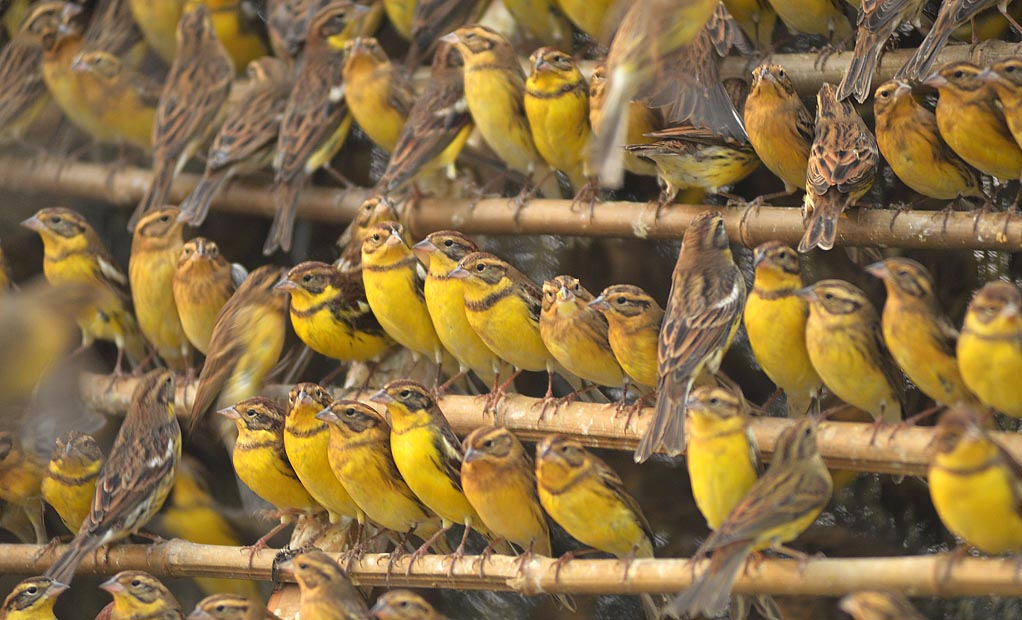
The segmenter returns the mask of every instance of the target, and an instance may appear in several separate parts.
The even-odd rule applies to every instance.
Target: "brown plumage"
[[[837,97],[839,101],[852,96],[861,104],[869,97],[871,82],[881,54],[887,42],[903,23],[910,22],[919,29],[925,0],[863,0],[859,13],[854,55],[838,88]]]

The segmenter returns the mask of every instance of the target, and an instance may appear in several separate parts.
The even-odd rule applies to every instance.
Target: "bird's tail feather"
[[[231,168],[212,171],[207,169],[199,183],[181,206],[181,213],[178,220],[185,222],[194,227],[200,226],[207,216],[212,200],[219,192],[231,176]]]
[[[305,176],[302,172],[292,178],[278,183],[275,216],[269,233],[263,248],[264,255],[270,255],[279,248],[285,252],[290,250],[292,244],[294,223],[297,209],[298,200],[305,183]]]
[[[738,541],[714,551],[709,567],[696,579],[690,587],[675,597],[664,610],[664,614],[675,618],[702,615],[710,617],[718,617],[727,611],[731,591],[738,571],[750,552],[752,547],[748,541]]]
[[[100,546],[97,542],[98,539],[94,536],[86,534],[77,536],[65,551],[47,570],[44,575],[62,583],[70,584],[77,569],[87,555]]]

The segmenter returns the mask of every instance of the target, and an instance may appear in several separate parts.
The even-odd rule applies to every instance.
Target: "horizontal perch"
[[[593,219],[570,208],[570,200],[533,200],[521,211],[517,224],[512,221],[512,202],[504,197],[481,200],[470,213],[468,200],[423,199],[418,208],[406,214],[406,221],[414,237],[421,237],[435,230],[455,228],[467,234],[553,234],[610,237],[680,238],[691,218],[709,208],[722,210],[731,239],[751,246],[773,239],[797,245],[805,229],[800,209],[790,207],[763,207],[755,211],[744,207],[710,207],[703,205],[673,205],[663,210],[659,222],[653,223],[653,208],[646,203],[608,202],[596,205]],[[1005,214],[956,212],[948,215],[934,211],[904,211],[899,214],[893,209],[852,209],[840,224],[837,244],[848,246],[881,246],[906,248],[995,250],[1016,251],[1022,246],[1022,218],[1016,216],[1005,229]],[[142,195],[150,176],[149,170],[72,162],[50,158],[25,159],[0,155],[0,185],[8,190],[46,193],[55,197],[72,196],[102,200],[123,206],[134,206]],[[315,186],[304,192],[299,203],[299,216],[344,224],[350,220],[368,190],[343,190]],[[225,189],[213,203],[215,209],[271,217],[274,212],[273,194],[266,186],[237,181]],[[181,201],[197,183],[198,175],[182,174],[174,182],[170,201]]]
[[[512,590],[527,594],[555,593],[602,594],[672,593],[689,587],[693,571],[688,559],[634,560],[625,572],[625,564],[616,560],[573,560],[564,564],[557,579],[554,559],[534,556],[520,567],[518,557],[495,555],[485,561],[483,577],[479,573],[480,556],[467,556],[457,561],[449,578],[450,557],[431,554],[416,562],[410,575],[406,576],[408,555],[397,560],[388,579],[387,570],[388,555],[370,554],[351,564],[350,576],[358,584],[393,587]],[[983,559],[968,557],[956,560],[948,571],[949,554],[881,558],[844,558],[797,560],[771,559],[750,563],[747,571],[740,571],[734,587],[737,593],[764,593],[790,595],[841,596],[851,592],[870,589],[893,589],[911,596],[1022,596],[1022,586],[1017,579],[1017,563],[1010,559]],[[270,581],[275,550],[259,550],[249,562],[249,552],[241,548],[201,545],[175,540],[154,545],[116,545],[88,556],[79,569],[80,573],[107,575],[123,570],[144,570],[159,576],[190,577],[221,577]],[[63,547],[35,559],[42,547],[31,545],[0,545],[0,574],[39,574],[46,569]],[[281,572],[280,579],[291,580],[291,575]]]
[[[865,423],[825,422],[820,427],[818,442],[821,453],[830,467],[855,471],[924,476],[932,453],[933,427],[883,428],[874,434],[874,426]],[[556,414],[547,414],[540,420],[539,399],[510,395],[502,402],[499,422],[526,440],[536,440],[550,433],[561,433],[574,436],[588,446],[609,449],[634,450],[653,414],[649,407],[636,416],[626,430],[624,415],[615,417],[613,409],[605,405],[576,402],[560,408]],[[127,408],[136,379],[129,377],[115,378],[111,388],[111,377],[106,375],[84,374],[80,384],[83,400],[91,408],[105,413],[122,414]],[[440,405],[454,430],[460,434],[466,434],[478,426],[492,423],[492,417],[482,414],[482,401],[478,397],[448,395],[441,400]],[[757,417],[752,420],[752,429],[763,457],[770,457],[780,433],[793,422],[786,418]],[[996,440],[1022,462],[1022,435],[1017,433],[995,432]],[[191,403],[194,387],[179,388],[178,403],[182,416]],[[263,392],[275,398],[286,398],[287,386],[268,386]]]

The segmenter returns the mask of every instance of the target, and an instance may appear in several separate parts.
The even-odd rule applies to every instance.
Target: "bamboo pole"
[[[877,433],[871,424],[827,421],[821,424],[818,435],[818,446],[828,466],[837,469],[903,475],[925,476],[932,451],[933,427],[881,428]],[[510,394],[502,403],[498,423],[516,432],[522,439],[534,441],[554,432],[573,436],[589,447],[634,451],[652,416],[652,408],[646,408],[625,428],[625,416],[619,416],[607,405],[576,402],[560,408],[556,414],[548,413],[540,420],[539,399]],[[111,376],[85,373],[80,381],[80,391],[87,406],[103,413],[122,415],[126,410],[137,379],[130,377],[115,378],[111,387]],[[449,395],[440,400],[440,406],[455,432],[463,435],[480,426],[493,423],[492,417],[482,412],[480,397]],[[780,434],[794,422],[787,418],[754,417],[750,425],[764,459],[769,459]],[[1022,437],[1019,433],[993,432],[993,437],[1018,460],[1022,462]],[[179,388],[178,401],[179,415],[187,415],[195,386]],[[262,391],[270,397],[284,399],[290,386],[272,385]]]
[[[558,578],[554,559],[535,556],[522,563],[514,556],[493,555],[486,560],[480,576],[480,556],[467,556],[454,562],[452,576],[448,576],[452,561],[449,556],[428,555],[415,563],[410,575],[405,575],[409,556],[398,557],[388,577],[389,554],[370,554],[352,562],[349,573],[355,584],[376,586],[486,590],[511,590],[530,595],[546,593],[603,594],[673,593],[689,587],[693,572],[689,559],[634,560],[629,566],[615,559],[572,560],[563,564]],[[1022,596],[1022,589],[1015,560],[965,557],[948,566],[949,554],[879,558],[815,558],[804,561],[768,558],[759,563],[750,562],[746,571],[740,571],[734,587],[736,593],[836,596],[867,589],[893,589],[911,596]],[[263,549],[249,559],[249,551],[243,548],[203,545],[174,540],[153,545],[115,545],[88,556],[79,569],[80,574],[107,575],[124,570],[143,570],[158,576],[189,577],[214,577],[259,580],[272,580],[275,550]],[[0,574],[40,574],[52,563],[64,546],[37,559],[41,545],[0,545]],[[292,575],[282,571],[279,576],[282,580],[293,581]],[[345,561],[339,554],[331,554],[344,565]]]
[[[467,234],[547,234],[678,239],[693,217],[709,208],[722,211],[731,240],[751,246],[773,239],[796,245],[805,231],[800,209],[790,207],[709,207],[705,205],[673,205],[663,210],[659,222],[653,223],[653,208],[646,203],[607,202],[597,205],[591,222],[586,214],[572,210],[570,200],[533,200],[520,212],[517,224],[512,221],[513,208],[508,198],[481,199],[472,210],[468,200],[424,199],[404,217],[416,239],[436,230],[455,228]],[[887,209],[850,209],[839,228],[837,244],[849,246],[872,246],[933,249],[958,249],[1018,251],[1022,248],[1022,218],[1014,217],[1006,227],[1006,214],[992,213],[978,215],[958,211],[947,215],[933,211],[905,211],[900,213]],[[76,197],[103,200],[123,207],[134,206],[143,194],[150,175],[148,170],[72,162],[50,158],[26,159],[0,155],[0,186],[8,190],[44,193],[56,197]],[[343,190],[312,186],[303,193],[299,205],[299,216],[322,221],[340,223],[349,222],[368,190]],[[237,181],[223,191],[213,203],[214,209],[272,217],[275,207],[269,186]],[[181,201],[197,183],[198,175],[182,174],[174,182],[170,201]]]

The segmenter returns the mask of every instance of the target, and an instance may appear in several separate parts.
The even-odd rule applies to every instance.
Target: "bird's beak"
[[[199,609],[195,609],[187,616],[187,620],[214,620],[205,610]]]
[[[236,407],[232,406],[217,411],[218,414],[228,419],[234,420],[238,420],[241,416]]]
[[[392,402],[395,400],[383,389],[381,389],[376,392],[370,396],[370,401],[382,404],[387,404]]]
[[[76,55],[71,65],[71,70],[77,72],[83,72],[88,68],[88,64],[84,61],[83,56],[85,55],[81,54]]]
[[[562,285],[558,291],[558,297],[559,301],[570,301],[574,296],[572,292]]]
[[[537,459],[541,459],[546,458],[549,454],[551,450],[551,444],[537,444]]]
[[[882,260],[865,267],[865,271],[875,277],[882,279],[890,275],[890,273],[886,265]]]
[[[757,248],[754,252],[754,256],[753,267],[757,267],[765,260],[766,256],[766,252],[762,250]]]
[[[533,71],[537,72],[549,69],[550,64],[543,55],[538,55],[534,61],[533,66]]]
[[[1022,309],[1016,304],[1010,303],[1005,305],[1001,312],[1001,316],[1005,318],[1012,318],[1017,317],[1022,313]]]
[[[897,81],[897,87],[895,91],[895,97],[901,97],[908,93],[912,91],[911,85],[906,82],[902,81]]]
[[[329,408],[325,408],[316,414],[315,418],[322,421],[331,422],[338,422],[339,420],[335,413]]]
[[[482,453],[472,448],[468,448],[465,453],[463,459],[463,463],[469,463],[474,461],[481,457]]]
[[[979,80],[985,83],[992,83],[998,81],[998,76],[991,68],[987,67],[980,72],[977,76]]]
[[[99,588],[111,594],[114,594],[122,592],[125,590],[124,586],[116,581],[116,576],[104,582],[99,585]]]
[[[296,289],[297,285],[286,276],[273,286],[273,290],[282,291],[292,291]]]
[[[312,398],[304,390],[300,390],[296,397],[296,404],[304,404],[307,402],[312,402]]]
[[[817,301],[818,297],[812,286],[796,290],[795,295],[800,298],[804,299],[808,301]]]
[[[452,44],[456,44],[460,42],[460,38],[456,31],[453,31],[439,38],[439,42],[440,41]]]
[[[436,246],[428,239],[423,239],[412,247],[413,252],[422,262],[427,263],[432,253],[437,250]]]
[[[69,589],[70,586],[61,582],[57,581],[52,581],[50,587],[54,592],[54,594],[59,594]]]
[[[39,232],[43,230],[45,226],[41,220],[35,215],[21,222],[20,225],[25,228],[34,231]]]
[[[600,295],[588,303],[588,306],[594,309],[602,311],[608,310],[610,307],[609,303],[603,295]]]
[[[942,76],[937,73],[934,73],[921,82],[922,84],[933,88],[938,88],[947,85],[948,81]]]
[[[761,81],[767,81],[771,82],[774,81],[774,76],[768,69],[767,65],[762,65],[754,70],[754,77],[758,78]]]
[[[401,244],[403,244],[403,240],[400,235],[396,232],[392,231],[386,241],[384,245],[391,246],[395,246]]]
[[[459,265],[449,273],[448,277],[456,279],[467,279],[470,275],[468,271],[463,266]]]

